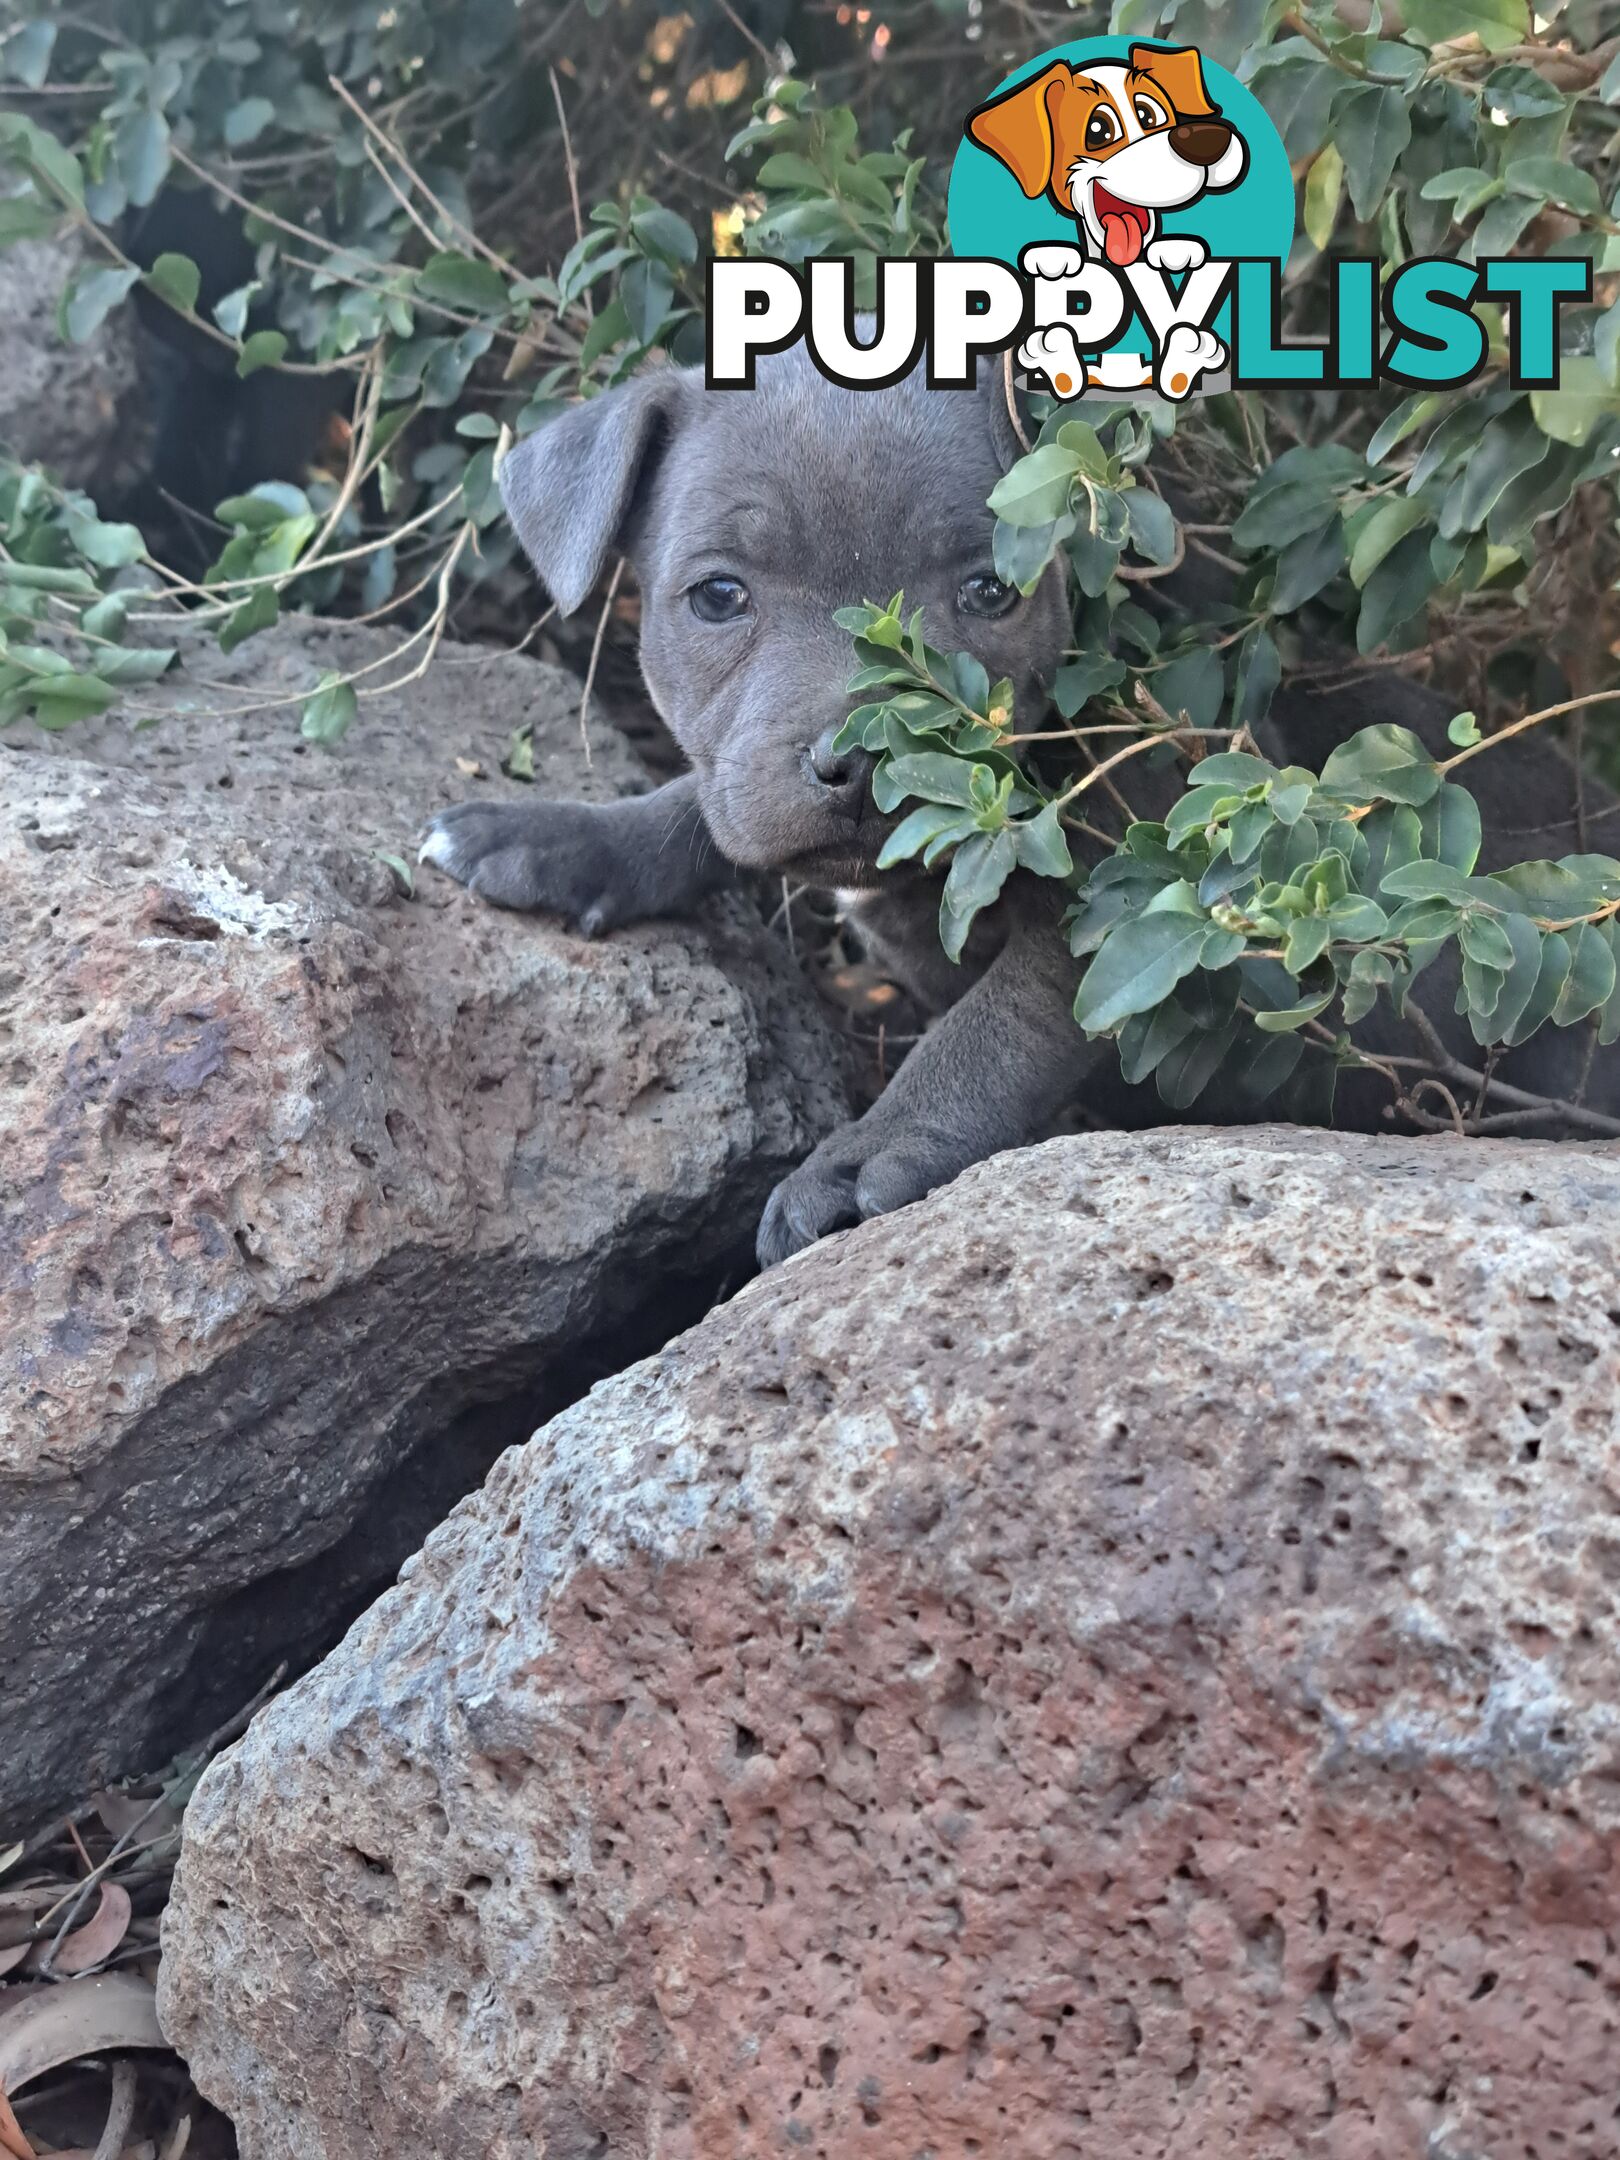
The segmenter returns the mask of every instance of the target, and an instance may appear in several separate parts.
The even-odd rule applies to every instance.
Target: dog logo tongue
[[[1146,211],[1138,205],[1126,203],[1099,185],[1094,191],[1093,201],[1102,229],[1104,250],[1109,262],[1121,269],[1135,262],[1140,254],[1147,238],[1148,220]]]

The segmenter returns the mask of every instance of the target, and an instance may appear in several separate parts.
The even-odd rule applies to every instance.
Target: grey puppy
[[[986,496],[1018,451],[995,373],[978,392],[930,391],[916,374],[881,392],[842,390],[797,351],[760,361],[753,391],[707,391],[698,375],[667,368],[577,408],[515,448],[501,479],[513,525],[562,611],[581,606],[616,548],[633,561],[643,592],[642,666],[655,703],[691,762],[691,772],[650,795],[614,803],[461,804],[433,821],[423,854],[495,905],[560,913],[591,935],[635,919],[682,913],[745,867],[860,892],[854,920],[872,952],[938,1019],[867,1115],[830,1136],[771,1196],[758,1236],[766,1266],[835,1229],[914,1200],[984,1156],[1036,1137],[1082,1089],[1093,1114],[1135,1125],[1164,1115],[1151,1091],[1125,1088],[1110,1047],[1087,1045],[1070,1012],[1078,970],[1056,925],[1066,894],[1052,882],[1016,874],[954,968],[938,947],[938,883],[908,867],[877,874],[876,858],[891,824],[871,804],[869,758],[831,747],[849,706],[850,649],[832,610],[903,589],[941,648],[967,650],[1016,686],[1020,713],[1035,712],[1069,635],[1068,603],[1056,565],[1027,599],[995,580]],[[1332,746],[1374,719],[1406,725],[1443,758],[1450,701],[1398,676],[1346,683],[1339,653],[1327,684],[1285,683],[1259,736],[1269,756],[1317,769]],[[1541,731],[1471,771],[1487,834],[1481,868],[1582,846],[1572,767]],[[1493,1066],[1498,1080],[1620,1114],[1620,1059],[1591,1060],[1585,1030],[1546,1029]],[[1388,1090],[1373,1074],[1350,1072],[1339,1081],[1335,1123],[1386,1130]],[[1480,1054],[1451,1009],[1457,959],[1451,950],[1426,979],[1425,1003],[1467,1065]],[[1230,598],[1190,563],[1164,590],[1181,603]],[[1410,1051],[1403,1029],[1380,1009],[1357,1034],[1373,1050]],[[1198,1103],[1203,1118],[1253,1117],[1255,1109],[1209,1092]],[[1620,811],[1613,794],[1586,778],[1586,817]],[[1303,659],[1331,657],[1304,638]]]
[[[461,804],[433,820],[422,854],[494,905],[559,913],[592,935],[641,918],[681,914],[744,868],[860,892],[854,915],[867,944],[938,1020],[867,1115],[830,1136],[771,1196],[758,1236],[759,1259],[768,1266],[832,1230],[917,1199],[976,1160],[1035,1136],[1073,1093],[1090,1054],[1070,1015],[1076,972],[1055,929],[1060,898],[1040,881],[1018,877],[953,967],[938,948],[938,884],[909,870],[877,874],[875,860],[891,824],[871,804],[869,756],[831,747],[849,707],[850,641],[831,619],[838,606],[903,590],[938,646],[975,653],[994,678],[1012,678],[1022,711],[1037,710],[1070,631],[1061,573],[1055,566],[1027,599],[994,577],[987,495],[1018,451],[994,370],[979,391],[929,391],[918,373],[879,394],[836,387],[799,350],[760,360],[753,391],[708,391],[697,372],[666,368],[580,406],[516,446],[502,465],[501,488],[515,529],[562,613],[581,606],[615,550],[630,557],[642,591],[641,664],[655,704],[690,761],[692,771],[651,794],[614,803]]]

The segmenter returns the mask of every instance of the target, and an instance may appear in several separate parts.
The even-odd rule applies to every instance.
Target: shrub
[[[1024,587],[1061,551],[1076,589],[1075,641],[1055,696],[1075,771],[1043,788],[995,690],[881,606],[851,614],[868,681],[890,693],[850,725],[881,749],[884,799],[918,804],[894,844],[947,867],[941,928],[950,948],[1013,865],[1074,880],[1065,831],[1084,821],[1108,848],[1071,910],[1083,1026],[1118,1036],[1126,1065],[1183,1108],[1222,1065],[1276,1088],[1315,1041],[1330,1071],[1374,997],[1396,1001],[1443,940],[1461,944],[1468,1022],[1485,1049],[1582,1016],[1613,1040],[1616,864],[1589,853],[1481,880],[1460,766],[1528,703],[1566,724],[1576,753],[1617,765],[1603,704],[1617,678],[1615,475],[1620,469],[1620,47],[1591,0],[1533,17],[1527,0],[1409,0],[1387,22],[1358,4],[1120,0],[1108,22],[1086,7],[1042,26],[1048,43],[1106,28],[1192,39],[1250,83],[1279,126],[1301,188],[1304,232],[1287,270],[1289,315],[1319,319],[1329,249],[1349,245],[1384,258],[1554,249],[1593,258],[1596,303],[1565,311],[1562,388],[1516,392],[1496,319],[1485,376],[1465,389],[1396,399],[1383,388],[1214,396],[1185,411],[1033,412],[1034,441],[996,492],[998,569]],[[295,605],[395,617],[411,627],[403,661],[417,668],[475,589],[505,621],[519,603],[493,475],[502,445],[661,355],[697,355],[703,254],[739,248],[790,256],[934,252],[943,244],[942,169],[966,110],[1035,43],[1023,8],[914,4],[875,24],[860,11],[778,10],[789,40],[823,60],[821,90],[795,78],[752,14],[705,1],[694,17],[591,6],[222,0],[202,24],[196,0],[99,0],[12,26],[0,47],[17,109],[0,118],[0,242],[72,224],[91,251],[62,300],[64,334],[83,338],[139,287],[236,372],[319,373],[348,395],[347,451],[332,469],[287,473],[217,505],[224,544],[195,581],[155,561],[140,531],[29,472],[0,487],[0,717],[62,726],[169,663],[168,625],[185,613],[234,646]],[[1307,622],[1332,629],[1369,661],[1432,677],[1481,717],[1447,762],[1388,729],[1366,729],[1315,773],[1273,770],[1247,746]],[[207,299],[202,266],[178,251],[134,253],[139,212],[184,187],[228,205],[255,250],[253,277]],[[1194,757],[1218,731],[1231,745],[1193,765],[1171,818],[1108,827],[1091,742],[1118,731],[1111,759]],[[1135,590],[1191,557],[1217,557],[1232,597],[1198,611],[1144,608]],[[305,733],[332,741],[375,681],[327,679],[302,702]],[[1199,507],[1184,526],[1155,486],[1159,473]],[[898,82],[919,132],[895,124]]]

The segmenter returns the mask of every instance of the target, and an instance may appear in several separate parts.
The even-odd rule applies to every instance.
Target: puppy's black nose
[[[828,726],[807,750],[806,761],[811,776],[819,786],[840,799],[838,806],[856,812],[863,806],[867,784],[875,761],[870,753],[859,747],[835,751],[834,744],[839,731],[838,726]]]
[[[1168,132],[1172,148],[1188,162],[1207,167],[1216,164],[1229,146],[1233,131],[1227,123],[1218,119],[1177,123]]]

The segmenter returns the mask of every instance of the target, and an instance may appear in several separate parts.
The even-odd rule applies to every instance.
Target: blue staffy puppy
[[[1077,972],[1055,927],[1063,894],[1020,875],[953,967],[938,946],[938,886],[911,868],[877,874],[876,857],[894,822],[873,807],[868,753],[834,751],[853,661],[834,609],[903,589],[939,647],[971,651],[994,678],[1011,677],[1023,712],[1037,711],[1070,632],[1061,570],[1055,565],[1027,599],[995,577],[987,496],[1018,451],[995,370],[977,391],[929,391],[918,373],[878,395],[831,384],[799,349],[760,360],[753,391],[708,391],[699,372],[665,368],[579,406],[516,446],[502,465],[501,489],[518,536],[563,614],[581,606],[615,550],[631,559],[642,594],[641,665],[654,702],[692,768],[654,793],[614,803],[460,804],[432,821],[422,855],[495,905],[559,913],[590,935],[639,919],[683,913],[742,868],[859,892],[854,919],[868,946],[938,1020],[867,1115],[830,1136],[773,1194],[757,1236],[767,1266],[836,1229],[919,1198],[978,1159],[1036,1136],[1071,1094],[1091,1055],[1070,1014]]]

